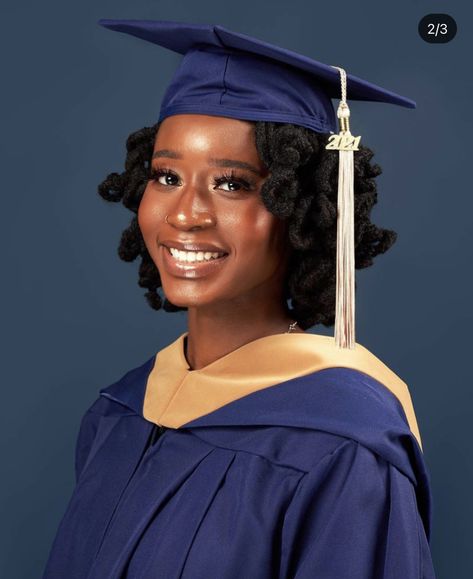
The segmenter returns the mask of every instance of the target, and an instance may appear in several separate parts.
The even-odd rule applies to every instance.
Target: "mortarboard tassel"
[[[337,243],[336,266],[336,305],[334,338],[336,345],[340,348],[355,349],[355,266],[354,243],[354,162],[353,151],[357,150],[361,137],[352,136],[349,129],[349,120],[350,112],[346,100],[346,73],[344,69],[337,67],[332,67],[339,70],[341,83],[341,99],[337,112],[340,133],[330,136],[326,149],[339,150],[338,192],[337,203]]]

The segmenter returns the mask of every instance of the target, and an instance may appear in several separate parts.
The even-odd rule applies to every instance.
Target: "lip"
[[[176,240],[165,240],[160,243],[168,248],[172,247],[178,249],[182,251],[196,251],[211,252],[228,253],[224,248],[208,243],[183,242]]]
[[[194,279],[204,277],[212,274],[218,271],[224,266],[227,261],[229,256],[228,253],[222,257],[216,259],[212,259],[208,261],[196,262],[178,262],[170,253],[168,248],[162,243],[159,248],[162,253],[162,259],[166,272],[174,277],[189,278]]]

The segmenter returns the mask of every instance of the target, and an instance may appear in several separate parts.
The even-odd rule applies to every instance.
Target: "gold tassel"
[[[349,129],[349,120],[350,112],[346,100],[346,74],[344,69],[337,67],[333,67],[340,71],[342,96],[337,112],[339,123],[339,134],[330,135],[326,149],[339,150],[338,192],[337,203],[337,243],[336,266],[336,304],[334,337],[336,345],[340,348],[355,349],[355,265],[354,242],[354,163],[353,152],[357,150],[361,137],[352,136]]]

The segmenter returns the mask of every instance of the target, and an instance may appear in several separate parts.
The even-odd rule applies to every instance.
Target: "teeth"
[[[193,262],[197,261],[199,262],[203,261],[207,261],[218,258],[224,255],[223,253],[214,252],[192,251],[182,251],[175,248],[169,248],[171,255],[176,259],[180,261]]]

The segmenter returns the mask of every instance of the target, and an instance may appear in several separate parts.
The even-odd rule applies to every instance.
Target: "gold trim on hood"
[[[143,406],[143,416],[151,422],[171,428],[177,428],[240,398],[259,390],[298,377],[331,367],[345,367],[364,372],[381,383],[395,395],[403,407],[410,428],[422,449],[421,438],[408,386],[387,366],[365,347],[357,343],[354,349],[340,349],[335,346],[334,337],[308,333],[283,333],[262,337],[245,344],[204,367],[197,370],[191,370],[184,353],[184,340],[188,333],[186,332],[156,354],[154,366],[148,377]]]

